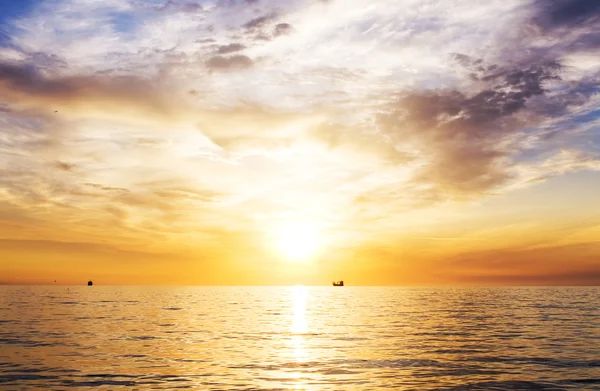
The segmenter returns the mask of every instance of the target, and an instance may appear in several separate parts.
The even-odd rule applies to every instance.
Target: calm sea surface
[[[478,288],[470,289],[337,287],[86,287],[24,287],[0,286],[0,390],[54,389],[111,389],[286,390],[510,390],[600,390],[600,288]]]

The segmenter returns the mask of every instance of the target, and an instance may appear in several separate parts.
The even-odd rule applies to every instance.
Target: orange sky
[[[464,0],[445,0],[425,6],[416,0],[390,1],[180,2],[134,4],[125,0],[100,2],[38,1],[33,7],[13,10],[0,20],[9,37],[0,44],[0,284],[44,283],[81,284],[92,278],[96,284],[320,285],[343,279],[350,285],[594,285],[600,283],[600,135],[597,91],[600,81],[599,45],[585,39],[594,28],[592,15],[542,8],[534,1],[494,0],[480,4]]]

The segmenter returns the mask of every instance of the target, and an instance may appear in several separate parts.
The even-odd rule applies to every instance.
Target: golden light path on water
[[[308,293],[307,288],[303,286],[294,286],[292,289],[292,296],[291,294],[293,308],[292,321],[290,332],[297,334],[302,334],[307,332],[307,322],[306,309],[307,305]]]
[[[308,292],[306,287],[302,286],[294,286],[290,295],[291,301],[292,314],[290,329],[291,333],[288,345],[293,356],[292,360],[300,367],[309,360],[306,345],[305,333],[307,333],[308,327],[306,312],[308,297]],[[303,373],[298,371],[287,374],[299,380],[297,386],[303,389],[307,389],[306,379],[302,379]]]

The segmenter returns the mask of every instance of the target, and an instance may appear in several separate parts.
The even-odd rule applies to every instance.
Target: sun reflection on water
[[[306,287],[302,286],[294,286],[292,292],[291,296],[293,308],[291,329],[289,330],[293,333],[298,334],[306,333],[307,331],[306,309],[308,293]]]
[[[306,287],[302,286],[296,286],[292,288],[290,296],[291,317],[290,322],[290,335],[287,341],[290,364],[293,369],[287,373],[287,376],[294,379],[294,387],[301,387],[300,389],[306,390],[308,386],[304,367],[308,361],[308,352],[306,348],[307,343],[305,334],[308,330],[307,313],[306,313],[308,297],[308,291]]]

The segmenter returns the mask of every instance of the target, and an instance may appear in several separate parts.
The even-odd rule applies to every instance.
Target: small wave
[[[600,384],[600,378],[592,378],[588,379],[577,379],[569,380],[569,382],[575,383],[594,384]]]
[[[17,368],[22,366],[21,364],[5,362],[0,362],[0,368]]]
[[[449,391],[453,390],[460,391],[567,391],[564,389],[555,387],[555,386],[542,383],[526,381],[499,381],[497,382],[491,381],[489,382],[482,382],[466,384],[447,388],[439,388],[438,391]]]
[[[306,368],[315,366],[315,363],[313,362],[288,362],[280,365],[281,368]]]
[[[24,373],[17,373],[13,374],[8,374],[0,375],[0,384],[5,383],[15,383],[19,384],[24,381],[48,380],[56,380],[60,378],[58,376],[44,375]]]
[[[560,368],[593,368],[600,367],[600,360],[572,360],[543,357],[508,357],[486,356],[484,357],[469,357],[468,361],[486,362],[490,362],[513,363],[518,364],[539,365]]]
[[[333,340],[346,341],[360,341],[369,340],[369,338],[359,337],[340,337],[336,338],[333,338]]]
[[[135,381],[109,380],[87,381],[63,380],[61,384],[72,387],[90,387],[113,386],[118,386],[133,387],[139,384]]]
[[[326,369],[328,370],[323,370],[319,372],[323,374],[326,375],[348,375],[359,374],[360,372],[343,369]]]
[[[443,354],[459,354],[457,355],[463,354],[467,354],[480,353],[484,350],[472,349],[437,349],[432,351],[432,353]]]
[[[143,341],[148,340],[152,340],[159,339],[156,337],[147,335],[143,335],[141,336],[130,336],[125,339],[130,340],[138,340]]]
[[[196,359],[185,359],[179,358],[181,359],[175,359],[172,361],[177,362],[194,363],[199,363],[206,362],[206,360]]]
[[[82,375],[82,377],[89,378],[135,378],[138,376],[123,374],[114,374],[104,373],[101,373],[97,374],[88,374]]]
[[[390,359],[386,360],[368,360],[365,366],[369,367],[378,368],[389,368],[412,367],[440,367],[443,365],[441,363],[435,360],[419,359]]]
[[[51,346],[55,346],[55,344],[51,343],[41,342],[29,340],[18,339],[14,339],[0,338],[0,345],[4,344],[9,345],[18,345],[26,347],[36,347]]]

